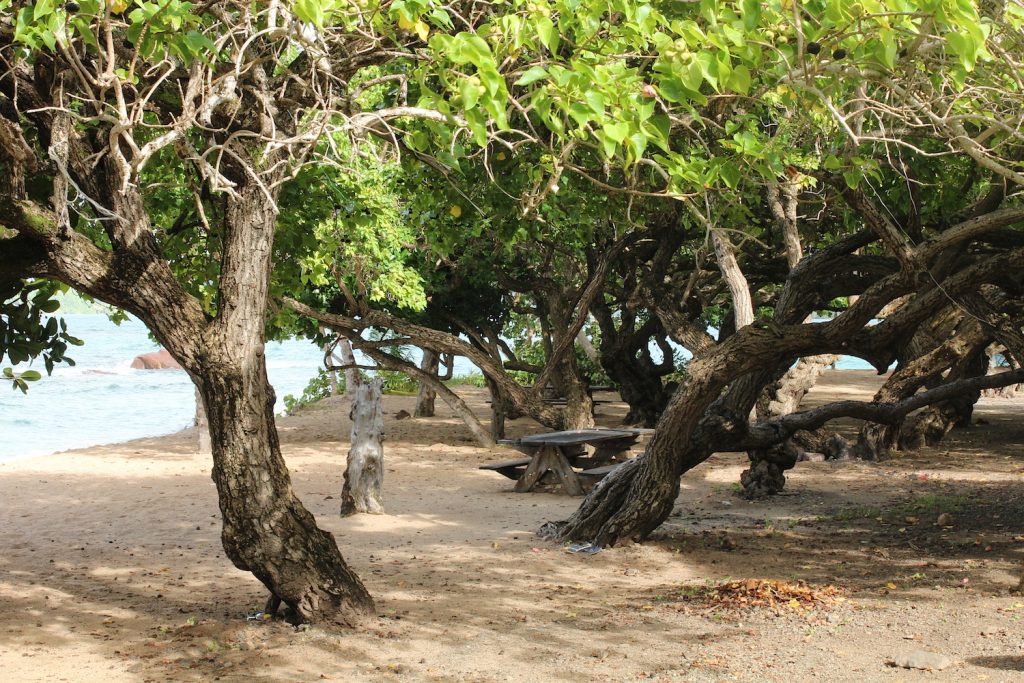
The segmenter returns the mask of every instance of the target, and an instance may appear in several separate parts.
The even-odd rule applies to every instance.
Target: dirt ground
[[[674,514],[649,542],[580,556],[533,534],[544,521],[566,518],[580,500],[551,493],[512,494],[510,480],[476,465],[512,457],[508,451],[479,449],[440,402],[438,418],[394,420],[395,412],[412,409],[413,398],[387,397],[385,516],[337,517],[349,422],[343,399],[331,399],[278,422],[297,493],[338,543],[377,601],[378,617],[356,632],[246,619],[265,602],[261,584],[231,566],[220,548],[218,511],[208,458],[194,454],[195,432],[0,464],[4,522],[0,534],[0,681],[637,681],[1024,681],[1024,596],[1012,594],[1024,567],[1024,399],[983,399],[975,415],[980,424],[954,433],[942,446],[876,463],[801,463],[791,472],[785,493],[767,502],[749,503],[736,496],[744,455],[720,454],[685,476]],[[809,399],[870,396],[879,379],[868,372],[829,372]],[[732,580],[739,586],[795,587],[821,603],[762,593],[756,608],[712,589]],[[897,668],[886,663],[916,650],[947,656],[953,664],[940,671]],[[626,409],[615,403],[600,406],[599,423],[614,427]],[[528,419],[512,423],[512,435],[543,431]],[[486,415],[483,392],[466,389],[471,405]]]

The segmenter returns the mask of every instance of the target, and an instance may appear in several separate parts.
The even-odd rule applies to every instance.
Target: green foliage
[[[67,332],[67,324],[63,319],[51,316],[61,307],[56,294],[66,289],[57,283],[47,280],[0,282],[0,362],[7,358],[14,366],[42,356],[47,374],[51,374],[55,365],[63,362],[73,366],[75,361],[66,355],[69,346],[80,346],[83,342]],[[42,374],[34,370],[15,371],[12,367],[5,367],[1,370],[3,378],[11,382],[12,388],[27,392],[29,382],[40,380]]]
[[[383,380],[383,393],[387,394],[408,395],[412,395],[417,393],[419,389],[418,383],[403,372],[393,371],[379,369],[374,371],[374,375]]]
[[[330,373],[321,367],[315,376],[311,378],[301,395],[297,398],[291,394],[286,394],[283,398],[286,414],[293,415],[303,408],[331,395],[331,384]],[[344,373],[339,373],[337,377],[338,392],[344,393],[346,386]]]
[[[203,33],[204,19],[192,11],[196,9],[196,4],[179,0],[146,1],[142,0],[106,0],[115,22],[126,29],[125,35],[143,59],[159,62],[163,59],[173,59],[188,64],[197,59],[208,61],[215,57],[216,47],[210,38]],[[66,44],[70,38],[79,38],[92,58],[101,48],[96,37],[101,34],[99,27],[104,19],[107,8],[102,0],[80,0],[75,3],[67,3],[56,0],[38,0],[21,4],[14,21],[15,40],[33,50],[56,50],[58,43]],[[136,82],[136,74],[131,70],[118,69],[114,74],[123,81]],[[0,3],[0,11],[8,11],[12,3],[8,0]]]
[[[444,382],[448,387],[469,386],[476,388],[482,388],[486,387],[486,377],[481,373],[470,373],[470,374],[455,376]]]

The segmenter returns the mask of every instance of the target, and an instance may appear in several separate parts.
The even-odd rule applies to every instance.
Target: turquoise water
[[[0,384],[0,460],[52,453],[57,451],[173,433],[191,424],[195,413],[194,387],[183,371],[134,370],[128,366],[135,356],[155,350],[157,346],[149,339],[145,326],[137,320],[130,320],[117,327],[101,314],[65,315],[70,333],[86,341],[84,346],[70,348],[69,355],[77,362],[75,367],[57,366],[51,376],[31,384],[27,395],[10,389],[7,382]],[[322,353],[309,341],[294,340],[267,344],[268,375],[278,397],[277,412],[283,411],[282,397],[288,393],[299,395],[322,364]]]

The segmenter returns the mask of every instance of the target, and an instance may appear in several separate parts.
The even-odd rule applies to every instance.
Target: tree
[[[0,46],[5,64],[0,89],[5,174],[26,178],[24,189],[7,187],[1,197],[0,271],[6,279],[50,277],[138,316],[187,371],[199,390],[209,420],[216,482],[224,521],[222,539],[227,555],[238,568],[252,572],[301,619],[354,623],[374,605],[360,581],[346,566],[331,535],[319,529],[292,490],[273,424],[273,393],[267,381],[263,349],[275,230],[281,191],[307,158],[328,122],[359,128],[358,112],[341,112],[339,87],[360,68],[404,49],[394,32],[380,40],[341,30],[323,30],[322,8],[271,2],[254,8],[228,3],[199,7],[179,2],[102,3],[87,0],[58,7],[50,2],[19,3],[17,14],[0,4]],[[179,280],[174,273],[200,263],[209,277]],[[147,190],[153,180],[174,188],[173,193]],[[353,26],[361,21],[359,15],[344,15],[337,22]],[[193,220],[167,221],[168,215],[191,216]]]

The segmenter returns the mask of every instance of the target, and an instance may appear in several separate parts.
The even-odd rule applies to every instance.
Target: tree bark
[[[384,429],[382,405],[381,405],[383,381],[379,378],[359,386],[351,410],[350,417],[352,421],[351,441],[341,498],[341,515],[346,516],[358,513],[383,514],[382,486],[384,473],[383,452]]]
[[[435,388],[428,382],[420,381],[419,391],[415,408],[413,413],[414,417],[433,417],[435,413],[435,401],[437,394]],[[423,355],[419,369],[430,376],[437,377],[439,368],[439,357],[437,353],[428,349],[423,349]]]
[[[353,626],[373,610],[373,601],[356,575],[345,565],[333,536],[317,527],[314,519],[294,494],[273,425],[274,395],[266,377],[262,354],[255,363],[240,362],[235,350],[210,364],[195,377],[207,406],[214,460],[213,477],[218,489],[223,522],[222,542],[228,558],[240,569],[250,571],[295,612],[296,617],[305,621],[328,621]]]
[[[362,380],[359,371],[355,366],[356,362],[351,341],[348,337],[340,336],[338,340],[337,348],[342,364],[345,369],[346,386],[345,395],[350,401],[354,400],[358,387],[362,384]]]
[[[687,375],[662,415],[648,449],[627,468],[618,468],[605,486],[596,487],[567,522],[558,526],[559,538],[587,540],[606,547],[621,538],[643,538],[662,523],[671,511],[679,486],[679,476],[707,459],[722,440],[713,438],[723,430],[712,428],[715,419],[747,426],[747,415],[724,415],[708,410],[729,383],[760,368],[776,366],[787,358],[857,350],[857,354],[884,368],[892,354],[892,339],[903,337],[929,318],[938,305],[1004,275],[1024,261],[1024,249],[1014,249],[975,263],[945,279],[941,288],[925,287],[897,313],[877,325],[868,325],[883,307],[897,297],[913,292],[911,280],[899,273],[881,279],[866,290],[846,311],[827,323],[784,325],[748,325],[691,361]],[[792,275],[776,307],[789,312],[779,317],[784,321],[789,314],[801,321],[805,314],[796,307],[785,308],[796,291],[813,291]],[[806,275],[833,256],[826,251],[801,263],[800,271]],[[771,426],[764,447],[794,433]],[[913,256],[919,258],[934,249],[934,243],[924,243]],[[807,420],[800,429],[820,426]],[[993,384],[979,383],[976,388],[986,388]],[[861,414],[869,415],[874,411],[862,409]],[[940,391],[927,399],[945,395]]]
[[[839,359],[838,355],[822,355],[803,358],[778,381],[768,386],[758,401],[757,413],[760,420],[766,420],[795,412],[806,394],[815,384],[821,372]],[[794,467],[804,454],[792,439],[769,448],[752,450],[747,453],[751,466],[741,474],[741,483],[744,497],[751,500],[781,493],[785,484],[785,471]]]
[[[423,385],[431,385],[436,393],[440,396],[456,415],[460,417],[480,445],[485,448],[493,448],[496,444],[496,439],[503,437],[492,436],[484,427],[463,399],[445,385],[436,374],[429,375],[409,362],[395,357],[380,350],[367,348],[362,351],[378,365],[386,369],[403,372],[417,380]]]
[[[749,286],[735,255],[735,249],[726,233],[720,230],[712,229],[711,234],[713,245],[720,269],[732,296],[733,306],[733,319],[736,331],[740,329],[754,321],[752,301]]]

